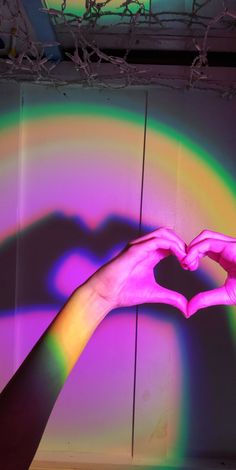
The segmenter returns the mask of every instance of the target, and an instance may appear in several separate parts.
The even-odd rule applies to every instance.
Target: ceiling
[[[110,69],[119,69],[119,74],[130,74],[134,63],[136,68],[144,65],[150,69],[159,66],[188,67],[191,76],[195,74],[195,80],[206,76],[206,68],[217,69],[217,73],[226,68],[230,68],[233,76],[236,63],[236,0],[168,0],[107,0],[100,2],[93,0],[45,0],[0,0],[0,77],[25,78],[28,73],[32,79],[48,79],[52,72],[56,76],[56,70],[68,70],[78,81],[98,77],[98,66],[103,68],[109,65]]]

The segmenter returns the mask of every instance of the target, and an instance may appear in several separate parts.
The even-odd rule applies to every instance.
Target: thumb
[[[188,318],[194,314],[200,309],[215,305],[229,305],[231,302],[226,290],[224,286],[218,288],[203,292],[198,294],[191,299],[188,303],[187,312],[187,316]]]
[[[181,294],[175,291],[171,290],[168,289],[159,285],[157,285],[157,289],[153,293],[151,301],[154,302],[168,304],[173,306],[180,310],[187,319],[187,308],[188,302],[186,298]]]

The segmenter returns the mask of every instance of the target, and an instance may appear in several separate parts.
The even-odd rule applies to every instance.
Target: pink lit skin
[[[165,288],[159,285],[156,281],[153,274],[153,268],[163,259],[171,254],[176,256],[180,263],[186,255],[186,245],[171,229],[165,228],[161,228],[147,235],[130,242],[126,251],[119,255],[96,272],[89,280],[89,284],[99,297],[105,300],[109,306],[112,302],[112,308],[142,304],[147,302],[152,303],[163,303],[171,305],[177,308],[187,317],[187,300],[182,294]]]
[[[207,256],[217,262],[228,273],[224,286],[212,290],[199,293],[188,302],[179,293],[168,291],[154,282],[152,295],[156,296],[156,302],[161,302],[162,294],[164,297],[164,303],[169,303],[178,308],[184,313],[187,304],[187,312],[186,317],[190,317],[199,310],[203,308],[215,305],[236,305],[236,239],[216,232],[205,230],[192,240],[186,249],[183,241],[169,229],[162,228],[153,233],[143,237],[130,243],[131,246],[139,245],[146,241],[150,240],[150,247],[155,244],[154,233],[161,244],[159,236],[165,237],[165,244],[170,238],[181,249],[188,255],[183,258],[183,253],[178,252],[177,246],[170,246],[166,251],[158,247],[155,257],[150,256],[150,264],[154,259],[156,264],[164,257],[174,253],[184,268],[193,271],[198,269],[201,257]],[[58,292],[66,297],[70,295],[79,283],[80,284],[86,280],[95,270],[97,266],[79,253],[71,253],[67,258],[61,267],[54,280],[54,284]],[[143,281],[141,280],[142,289],[145,289],[145,283],[150,283],[152,275],[151,268],[148,274],[144,269],[143,276]],[[149,265],[145,263],[145,267]]]
[[[55,402],[66,380],[95,330],[109,312],[116,307],[136,305],[142,303],[168,303],[178,308],[186,316],[187,304],[186,299],[180,294],[158,285],[153,277],[153,268],[162,259],[171,254],[175,255],[181,263],[185,255],[185,245],[173,231],[168,229],[159,229],[150,234],[130,242],[126,249],[97,271],[81,286],[77,288],[35,346],[2,392],[0,398],[0,419],[1,427],[4,431],[0,443],[1,462],[6,469],[13,468],[13,464],[17,461],[19,470],[24,470],[29,467],[40,441]]]
[[[187,255],[184,259],[182,265],[184,268],[193,271],[198,269],[199,262],[203,257],[207,256],[217,263],[226,271],[227,275],[224,285],[215,289],[199,293],[190,300],[188,304],[188,311],[187,316],[189,317],[195,313],[200,309],[215,305],[236,305],[236,238],[230,237],[220,233],[207,230],[203,230],[197,237],[192,240],[187,249]]]
[[[0,446],[1,461],[6,469],[11,469],[17,460],[19,470],[24,470],[29,467],[37,448],[56,400],[66,380],[95,330],[111,310],[118,307],[135,305],[145,303],[167,303],[176,307],[187,317],[203,306],[235,303],[236,295],[236,239],[214,232],[204,231],[187,246],[171,229],[163,228],[130,242],[123,251],[93,274],[84,284],[77,288],[21,365],[1,394],[0,399],[0,421],[3,431]],[[153,273],[153,267],[170,254],[174,254],[185,269],[197,270],[200,258],[207,255],[222,266],[227,271],[228,276],[224,286],[206,293],[200,293],[187,304],[187,300],[180,293],[166,289],[156,283]],[[50,344],[57,345],[56,355]],[[58,363],[58,350],[60,359]]]

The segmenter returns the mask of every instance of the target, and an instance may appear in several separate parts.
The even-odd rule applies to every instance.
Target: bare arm
[[[182,295],[159,286],[154,279],[153,268],[163,258],[173,253],[181,260],[186,256],[184,243],[170,230],[161,229],[134,241],[118,256],[99,270],[83,285],[78,288],[73,294],[2,392],[0,398],[0,452],[2,468],[6,470],[28,470],[40,441],[52,409],[65,381],[88,341],[99,324],[111,309],[116,307],[132,305],[148,302],[170,303],[178,308],[186,315],[187,307],[187,301]]]

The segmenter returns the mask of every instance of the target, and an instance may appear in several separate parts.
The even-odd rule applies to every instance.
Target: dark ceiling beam
[[[43,44],[48,44],[56,42],[56,38],[55,33],[48,14],[39,10],[42,9],[42,2],[39,0],[22,0],[22,4],[24,8],[28,18],[39,42]],[[56,46],[45,47],[44,55],[50,60],[55,62],[59,62],[62,58],[60,47]]]
[[[89,43],[96,43],[101,50],[106,48],[115,49],[130,49],[130,45],[133,50],[151,50],[186,51],[197,52],[196,43],[199,47],[203,47],[205,29],[201,29],[167,28],[148,28],[143,25],[137,26],[131,34],[128,27],[107,25],[106,28],[98,27],[92,28],[85,24],[81,28],[81,32]],[[236,52],[236,29],[229,29],[223,27],[213,31],[210,29],[207,40],[207,47],[209,52]],[[73,48],[73,37],[67,26],[62,24],[56,24],[54,28],[57,36],[63,49],[67,50]],[[71,26],[72,31],[77,34],[76,29]]]
[[[109,56],[121,57],[126,57],[126,61],[131,64],[139,64],[162,65],[191,66],[194,60],[197,56],[197,52],[193,51],[160,50],[130,50],[127,56],[127,49],[114,49],[102,48],[101,51],[102,52]],[[214,67],[236,67],[236,54],[232,52],[228,53],[224,52],[208,52],[207,56],[208,60],[208,65]],[[98,57],[95,52],[91,57],[91,62],[98,62]],[[83,52],[81,48],[79,51],[80,56],[83,60]],[[73,54],[74,50],[66,50],[66,52]],[[67,56],[63,60],[70,60]]]

